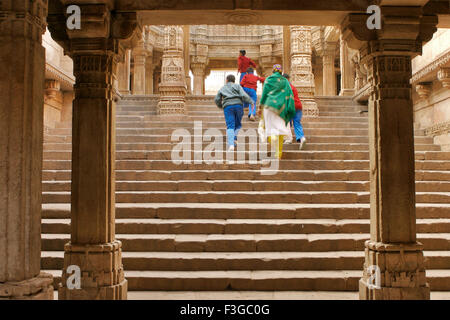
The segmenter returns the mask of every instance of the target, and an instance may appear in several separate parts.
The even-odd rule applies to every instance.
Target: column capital
[[[382,28],[370,30],[366,25],[369,15],[356,13],[348,15],[341,24],[341,28],[343,36],[343,40],[347,41],[349,48],[360,50],[363,60],[367,55],[378,54],[407,55],[414,56],[421,54],[423,43],[430,40],[437,29],[438,17],[434,15],[423,15],[421,7],[389,7],[381,6],[381,16]]]
[[[103,53],[109,51],[117,55],[121,62],[124,58],[124,52],[126,48],[131,48],[142,36],[142,28],[136,12],[113,12],[113,1],[109,0],[100,0],[93,3],[86,3],[86,1],[77,0],[62,0],[63,10],[61,8],[49,10],[48,19],[48,27],[54,40],[64,48],[66,54],[73,57],[74,54],[81,52],[93,54]],[[82,28],[78,29],[70,30],[66,27],[67,15],[65,8],[69,5],[79,5],[81,9],[81,14]]]
[[[46,20],[48,8],[48,0],[37,0],[35,1],[25,1],[23,5],[12,5],[13,9],[11,7],[10,2],[0,2],[0,10],[1,14],[0,19],[0,33],[2,37],[10,35],[16,38],[24,37],[25,38],[29,38],[41,42],[43,33],[45,33],[47,25],[47,20]]]

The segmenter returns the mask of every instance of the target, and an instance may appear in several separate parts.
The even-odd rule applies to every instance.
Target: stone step
[[[353,117],[343,116],[332,116],[310,117],[304,117],[304,121],[315,122],[360,122],[367,123],[368,119],[366,115],[354,115]],[[116,117],[116,121],[119,122],[126,121],[124,122],[137,121],[153,121],[160,122],[163,120],[159,120],[157,116],[153,115],[132,115],[126,116],[122,115]],[[216,122],[218,118],[217,116],[191,116],[187,115],[184,120],[177,120],[183,122],[187,120],[190,122],[196,121],[211,122],[209,121]],[[224,118],[221,114],[221,120]],[[178,122],[174,120],[173,122]]]
[[[359,280],[362,275],[362,271],[355,270],[317,271],[294,271],[267,270],[263,271],[125,271],[125,277],[128,281],[128,287],[130,291],[215,291],[245,290],[254,291],[346,291],[352,292],[359,290]],[[450,276],[448,270],[427,270],[426,277],[432,291],[450,291]],[[55,288],[61,281],[61,270],[44,270],[53,275]]]
[[[124,129],[133,129],[137,130],[140,128],[146,128],[150,129],[157,128],[187,128],[189,129],[194,127],[194,122],[181,122],[173,123],[170,125],[166,123],[151,121],[140,121],[138,122],[117,122],[116,125],[118,131]],[[342,122],[313,122],[306,119],[302,121],[303,127],[307,129],[312,128],[359,128],[368,129],[368,123],[348,122],[350,123]],[[218,118],[216,121],[202,122],[202,126],[204,129],[213,128],[223,129],[225,125],[224,120]],[[253,128],[258,128],[258,122],[253,122],[249,121],[244,118],[243,125],[244,129]],[[71,130],[71,123],[64,128],[59,129]],[[53,130],[59,130],[58,128]]]
[[[158,252],[280,252],[296,252],[300,251],[307,252],[350,251],[359,251],[364,252],[364,243],[370,238],[369,234],[356,233],[358,234],[236,234],[197,234],[193,235],[185,234],[116,234],[116,238],[122,242],[124,252],[134,251],[143,252],[153,251]],[[430,233],[422,234],[418,233],[416,238],[423,244],[425,250],[440,251],[450,251],[450,233]],[[64,246],[70,239],[70,234],[42,234],[42,251],[63,251]]]
[[[331,110],[327,111],[323,110],[320,110],[320,117],[347,117],[366,116],[367,118],[367,113],[363,113],[351,111],[343,111]],[[215,109],[206,108],[203,110],[188,110],[188,115],[192,117],[200,117],[223,116],[223,111]],[[118,116],[127,115],[149,115],[156,114],[156,111],[147,111],[149,110],[137,111],[124,110],[122,111],[118,111],[117,114]],[[244,119],[248,114],[248,108],[244,108]]]
[[[146,138],[159,138],[163,137],[168,138],[168,141],[170,141],[171,136],[175,134],[178,136],[182,136],[201,137],[201,134],[205,134],[205,130],[202,132],[198,132],[191,129],[186,131],[186,133],[177,128],[170,129],[152,130],[157,132],[155,133],[150,132],[147,134],[148,129],[142,132],[144,130],[138,130],[134,131],[138,134],[126,134],[121,132],[117,136],[118,142],[125,142],[123,141],[118,141],[121,139],[131,139],[126,142],[132,141],[137,142],[147,142],[148,140],[143,141],[139,139]],[[368,130],[359,128],[355,129],[351,128],[312,128],[308,130],[308,136],[364,136],[368,137]],[[47,138],[56,137],[67,138],[71,135],[49,135],[45,137]],[[226,129],[225,124],[219,129],[225,139],[226,137]],[[245,127],[242,133],[245,134]],[[157,141],[162,141],[160,140],[154,140]]]
[[[370,146],[366,143],[316,143],[306,142],[302,151],[368,151]],[[157,150],[162,151],[173,150],[176,145],[181,142],[146,142],[136,143],[130,142],[128,143],[116,143],[116,151],[128,150],[128,151],[151,150]],[[57,151],[72,150],[72,146],[71,143],[44,143],[44,151]],[[415,144],[415,151],[421,152],[430,151],[441,151],[440,146],[428,144]],[[292,144],[285,144],[283,149],[284,151],[295,150],[299,150],[299,146],[296,142]],[[257,145],[248,146],[246,143],[246,149],[252,148],[252,150],[257,150]],[[203,142],[203,149],[210,145],[212,142]],[[225,139],[223,139],[222,144],[225,145]],[[166,141],[170,138],[161,139]],[[192,140],[186,140],[191,142]]]
[[[354,300],[359,300],[359,291],[128,291],[128,300],[150,300],[154,301],[165,300],[218,300],[257,301],[282,300],[290,301],[311,300],[331,300],[335,301]],[[432,291],[430,295],[430,300],[450,300],[450,292],[446,291]],[[57,292],[55,292],[55,300],[57,296]]]
[[[353,136],[344,135],[340,136],[336,135],[312,135],[304,129],[307,134],[308,143],[362,143],[369,144],[369,137],[365,135],[361,136]],[[118,130],[116,137],[120,140],[131,136],[142,137],[167,135],[171,137],[174,132],[174,130],[167,128],[154,128],[150,129],[126,129]],[[59,142],[71,142],[71,131],[66,134],[58,131],[67,131],[70,129],[54,129],[53,133],[44,135],[44,143]],[[415,136],[415,144],[433,144],[433,137]],[[226,137],[226,131],[223,127],[218,129]],[[203,130],[203,135],[209,134],[207,130]],[[193,129],[189,129],[189,132],[193,134]],[[293,132],[294,138],[296,134]]]
[[[208,164],[204,163],[198,164],[191,163],[185,164],[178,164],[171,160],[116,160],[116,170],[244,170],[268,170],[270,164],[259,161],[255,164],[245,163],[242,164],[234,162],[233,164],[224,162],[217,164]],[[266,172],[265,175],[275,175],[278,170],[369,170],[369,160],[305,160],[301,161],[295,160],[282,160],[280,161],[273,161],[271,172]],[[430,170],[445,171],[450,170],[450,161],[424,161],[420,160],[415,162],[416,170]],[[43,170],[71,170],[71,161],[67,160],[43,160]]]
[[[370,223],[368,219],[262,219],[116,219],[116,232],[122,234],[240,234],[248,233],[255,234],[318,234],[325,233],[329,234],[340,233],[370,233]],[[450,219],[417,219],[417,232],[422,233],[444,233],[450,231]],[[70,234],[70,219],[42,219],[42,233],[49,234],[60,234],[65,233]]]
[[[116,203],[116,215],[117,219],[139,219],[143,218],[148,219],[369,219],[369,204],[272,204],[240,203],[141,203]],[[416,206],[416,215],[418,219],[449,219],[450,204],[424,204],[418,203]],[[42,217],[49,219],[59,219],[70,218],[70,203],[62,204],[49,203],[42,205]]]
[[[260,170],[175,170],[171,171],[151,170],[116,170],[116,181],[153,181],[168,180],[172,181],[195,180],[202,180],[206,181],[213,180],[235,180],[244,179],[258,181],[263,180],[267,180],[267,176],[261,174]],[[337,171],[331,170],[316,171],[310,170],[305,171],[301,170],[281,170],[269,178],[273,181],[369,181],[369,174],[368,170],[341,170]],[[422,171],[416,170],[416,181],[441,181],[446,182],[450,181],[450,172],[446,171]],[[71,181],[71,170],[43,170],[43,181]]]
[[[179,252],[122,252],[122,259],[125,270],[142,271],[160,270],[173,271],[200,271],[241,270],[355,270],[361,270],[364,263],[364,252],[352,251],[330,251],[328,252],[183,252],[181,257]],[[426,270],[445,269],[450,263],[450,253],[445,251],[424,251]],[[41,269],[62,270],[64,266],[64,251],[43,251],[41,255]]]
[[[134,191],[234,191],[332,191],[364,191],[369,192],[370,188],[370,181],[289,181],[281,183],[279,181],[263,180],[259,181],[245,180],[222,180],[208,181],[198,180],[170,181],[116,181],[116,190],[129,192]],[[450,192],[450,182],[447,181],[425,182],[416,182],[416,192]],[[43,181],[43,192],[63,191],[71,191],[71,181]]]
[[[128,192],[124,191],[116,191],[116,202],[121,203],[146,203],[150,202],[167,203],[216,203],[220,202],[225,203],[289,203],[332,204],[369,203],[369,192],[317,191],[237,191],[132,191]],[[450,203],[450,192],[416,192],[416,203]],[[43,203],[70,203],[70,192],[43,192]]]
[[[343,112],[350,113],[354,116],[359,114],[362,111],[368,110],[366,106],[339,105],[323,105],[319,107],[320,114],[323,115],[324,112]],[[213,105],[198,105],[196,106],[189,106],[187,109],[188,112],[213,112],[218,108]],[[125,106],[117,106],[117,112],[128,111],[151,111],[153,107],[143,106],[136,106],[129,105]],[[215,112],[220,112],[219,110]],[[244,109],[247,110],[247,108]]]
[[[369,152],[359,151],[350,151],[346,152],[340,151],[324,151],[292,150],[288,150],[284,152],[284,159],[291,160],[369,160]],[[116,160],[169,160],[178,154],[176,152],[174,155],[172,150],[146,150],[126,151],[121,150],[116,152]],[[450,161],[450,152],[416,152],[415,157],[416,160],[435,160]],[[66,151],[44,151],[43,160],[72,160],[72,152],[68,150]],[[239,148],[235,152],[237,159],[243,159],[247,160],[260,158],[258,152],[254,151],[240,151]],[[211,153],[207,151],[201,151],[185,150],[182,154],[190,154],[190,158],[194,159],[198,156],[205,158],[210,157]],[[226,159],[227,151],[221,153],[223,159]],[[249,145],[247,149],[252,147]]]

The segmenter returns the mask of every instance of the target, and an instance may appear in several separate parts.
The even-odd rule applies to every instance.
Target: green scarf
[[[295,114],[296,114],[294,97],[289,81],[285,78],[278,72],[274,72],[273,74],[266,79],[264,84],[262,96],[260,103],[261,107],[269,109],[274,112],[282,118],[287,123],[294,118]]]

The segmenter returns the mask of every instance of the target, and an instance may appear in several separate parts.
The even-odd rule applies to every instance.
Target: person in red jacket
[[[243,88],[245,92],[249,95],[254,102],[253,106],[247,103],[244,104],[244,108],[248,107],[249,111],[248,116],[249,120],[254,121],[255,121],[255,117],[257,110],[256,111],[257,93],[257,84],[259,80],[263,84],[265,80],[266,79],[261,77],[254,75],[254,71],[252,68],[248,68],[245,75],[242,79],[240,84]]]
[[[299,96],[297,88],[291,83],[290,83],[294,96],[295,105],[296,111],[296,115],[293,120],[292,120],[296,137],[297,142],[300,143],[300,149],[302,149],[306,140],[304,133],[303,127],[301,123],[302,117],[302,104],[300,99]],[[283,74],[284,77],[289,80],[290,76],[287,74]]]
[[[255,62],[251,59],[247,57],[246,56],[246,51],[244,50],[240,50],[240,55],[238,59],[238,73],[241,73],[240,78],[240,82],[241,82],[246,73],[248,68],[251,67],[255,68],[257,67]]]

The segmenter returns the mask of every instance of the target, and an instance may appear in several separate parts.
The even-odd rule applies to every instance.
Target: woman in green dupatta
[[[263,110],[264,125],[266,134],[271,144],[277,146],[276,156],[281,160],[282,155],[284,136],[291,134],[288,124],[294,117],[296,113],[293,93],[289,81],[282,76],[282,69],[281,65],[274,65],[273,70],[273,74],[267,78],[264,84],[260,106]]]

